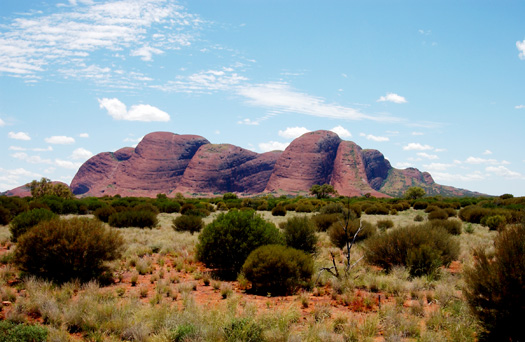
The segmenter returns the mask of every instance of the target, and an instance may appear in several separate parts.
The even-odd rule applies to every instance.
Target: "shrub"
[[[372,205],[365,210],[365,213],[368,215],[387,215],[389,214],[389,210],[387,207],[380,205]]]
[[[365,258],[371,264],[382,267],[388,271],[394,266],[399,265],[408,267],[412,276],[431,273],[434,271],[435,264],[430,260],[420,260],[428,257],[434,259],[439,256],[440,261],[439,266],[444,265],[448,265],[451,261],[456,259],[459,253],[459,243],[441,227],[435,228],[425,225],[418,226],[410,226],[389,231],[388,233],[377,235],[367,240],[365,251]],[[426,264],[429,268],[423,268]]]
[[[181,207],[180,205],[177,201],[167,200],[156,200],[155,205],[158,209],[160,212],[167,213],[175,213],[179,212]]]
[[[8,225],[11,220],[11,214],[9,210],[1,206],[0,207],[0,225]]]
[[[331,204],[326,205],[321,208],[319,212],[322,214],[334,214],[343,213],[343,206],[339,203],[329,203]]]
[[[485,217],[483,218],[481,223],[487,226],[491,230],[500,230],[505,227],[505,226],[507,222],[505,217],[501,215],[493,215],[495,216],[491,216]]]
[[[94,216],[98,219],[103,222],[108,223],[109,219],[109,217],[117,212],[115,208],[111,206],[102,206],[104,207],[97,208],[94,213]]]
[[[322,232],[327,231],[330,226],[337,221],[342,218],[342,215],[338,214],[320,214],[313,216],[311,219],[316,226],[318,231]]]
[[[285,216],[287,211],[286,210],[283,206],[279,205],[278,205],[272,209],[272,215],[275,216]]]
[[[419,214],[415,216],[414,219],[415,222],[420,222],[424,221],[424,217],[421,215]]]
[[[137,211],[150,211],[156,215],[159,213],[159,209],[157,207],[150,203],[144,203],[134,206],[132,210]]]
[[[306,203],[300,203],[296,206],[295,211],[298,212],[309,213],[315,210],[312,204]]]
[[[181,208],[180,213],[184,215],[190,215],[204,217],[208,216],[211,213],[208,209],[201,207],[200,208],[191,203],[185,203]]]
[[[465,270],[465,280],[466,284],[465,295],[471,309],[474,314],[479,320],[484,331],[483,334],[486,340],[495,341],[525,341],[525,330],[517,321],[518,317],[523,317],[525,298],[525,251],[525,226],[521,225],[501,232],[495,241],[495,250],[494,254],[488,254],[482,249],[475,250],[474,255],[475,265]]]
[[[106,228],[100,221],[83,218],[74,218],[69,220],[57,219],[42,222],[20,237],[14,257],[15,263],[25,272],[40,277],[60,282],[65,282],[75,278],[85,282],[100,277],[106,269],[104,262],[114,260],[120,257],[123,247],[123,239],[117,231]]]
[[[462,222],[456,219],[447,220],[447,219],[443,220],[438,219],[434,220],[431,220],[431,221],[427,223],[431,228],[436,228],[440,227],[445,229],[448,233],[453,235],[457,235],[461,234],[462,230]]]
[[[386,220],[378,220],[376,224],[377,228],[380,230],[385,231],[385,230],[393,227],[394,225],[393,221],[388,219],[384,219]]]
[[[430,213],[441,209],[439,206],[435,205],[429,205],[425,208],[424,212],[426,213]]]
[[[5,342],[45,342],[47,339],[48,332],[46,328],[37,325],[17,324],[12,322],[6,321],[0,321],[0,341]]]
[[[45,209],[35,209],[22,213],[13,218],[10,224],[10,229],[12,236],[12,241],[16,242],[18,238],[40,222],[47,221],[57,217],[58,216],[49,210]]]
[[[233,210],[227,213],[222,213],[213,221],[204,228],[199,236],[199,241],[196,247],[196,253],[198,260],[203,262],[209,267],[216,268],[228,275],[235,275],[241,268],[248,255],[254,250],[260,246],[270,244],[278,244],[283,243],[283,239],[279,231],[274,224],[266,221],[260,216],[253,211],[241,211]]]
[[[460,219],[466,222],[475,223],[480,223],[482,218],[490,213],[490,209],[482,208],[476,205],[470,205],[466,207],[465,207],[460,210],[458,215]]]
[[[428,219],[431,220],[445,220],[449,217],[446,211],[438,208],[438,209],[431,211],[428,215]]]
[[[428,204],[428,202],[422,201],[417,201],[413,203],[413,209],[418,210],[423,210],[427,208]]]
[[[245,276],[252,284],[252,289],[258,293],[269,293],[277,295],[294,293],[296,289],[307,285],[311,278],[313,271],[313,261],[311,257],[302,251],[293,248],[280,245],[268,245],[262,246],[251,252],[243,266],[242,271]]]
[[[348,221],[348,228],[346,233],[344,230],[345,222],[342,220],[336,222],[328,229],[328,233],[330,240],[333,244],[339,248],[344,248],[347,241],[352,241],[355,234],[362,224],[362,230],[357,236],[355,242],[360,241],[369,238],[377,232],[377,227],[367,222],[359,219],[355,219]]]
[[[27,210],[28,210],[28,205],[26,201],[18,197],[14,197],[0,196],[0,206],[4,207],[6,209],[10,211],[11,217],[14,217],[23,212]]]
[[[108,222],[110,226],[122,228],[123,227],[136,227],[143,228],[147,227],[152,228],[158,224],[157,215],[148,210],[140,211],[136,211],[126,210],[128,211],[116,212],[110,216]]]
[[[446,208],[442,209],[448,214],[448,217],[453,217],[457,216],[457,212],[456,209],[452,208]]]
[[[285,209],[288,211],[295,211],[297,206],[297,203],[290,203],[285,205]]]
[[[67,199],[62,202],[62,207],[61,214],[76,214],[78,213],[79,205],[77,200],[71,199]]]
[[[172,228],[176,231],[187,231],[192,234],[201,231],[204,225],[202,218],[198,216],[190,215],[181,215],[174,219],[173,220]]]
[[[397,203],[395,203],[392,207],[392,209],[394,209],[398,211],[404,211],[410,209],[410,203],[406,201],[401,201]]]
[[[263,334],[263,328],[257,322],[252,319],[246,318],[233,318],[233,320],[224,328],[225,340],[227,342],[247,341],[254,342],[260,342],[265,341]]]
[[[225,201],[229,200],[233,200],[238,198],[236,194],[229,192],[230,193],[225,193],[223,196],[223,200]]]
[[[312,221],[308,218],[303,216],[304,217],[293,217],[282,223],[280,227],[284,230],[283,235],[287,246],[309,253],[314,253],[316,250],[317,238],[316,233],[316,228]]]

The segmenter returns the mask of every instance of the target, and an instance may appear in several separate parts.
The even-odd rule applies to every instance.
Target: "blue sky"
[[[363,148],[379,149],[395,168],[413,167],[430,172],[437,183],[495,195],[507,193],[525,197],[525,139],[523,133],[525,126],[525,2],[518,1],[285,1],[240,0],[210,1],[134,0],[107,1],[85,0],[41,1],[2,0],[0,19],[0,192],[42,177],[69,183],[82,163],[95,154],[137,144],[146,133],[157,131],[202,135],[213,143],[229,143],[258,152],[285,148],[294,138],[308,131],[321,129],[334,130],[342,139],[354,141]]]

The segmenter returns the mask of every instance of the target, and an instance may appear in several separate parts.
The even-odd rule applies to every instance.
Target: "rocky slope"
[[[364,150],[353,142],[341,140],[335,133],[328,131],[317,131],[307,133],[293,141],[283,152],[277,151],[260,154],[229,144],[212,144],[203,137],[192,135],[181,135],[165,132],[157,132],[146,135],[136,148],[123,148],[115,152],[107,152],[96,155],[82,165],[71,183],[73,193],[84,196],[99,196],[119,194],[123,196],[154,196],[159,193],[172,194],[180,192],[186,195],[204,196],[229,192],[235,192],[251,195],[263,193],[288,194],[307,194],[311,185],[329,183],[343,196],[359,196],[367,194],[378,197],[401,196],[409,186],[421,186],[427,193],[458,196],[473,196],[477,193],[436,184],[430,174],[411,168],[403,170],[394,169],[378,150]]]

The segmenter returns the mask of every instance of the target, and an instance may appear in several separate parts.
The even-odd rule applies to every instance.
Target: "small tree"
[[[52,195],[57,196],[63,198],[72,198],[73,194],[67,185],[60,183],[54,184],[47,178],[41,178],[41,181],[34,180],[26,185],[31,188],[31,194],[33,198],[39,198],[48,195]]]
[[[415,186],[407,189],[404,196],[406,199],[415,200],[423,197],[427,194],[426,193],[424,189],[420,187]]]
[[[318,239],[315,233],[316,229],[315,224],[307,217],[297,217],[295,216],[290,218],[285,222],[281,223],[280,227],[284,230],[283,234],[286,242],[286,245],[303,251],[307,253],[315,253]]]
[[[313,185],[310,189],[310,194],[316,196],[318,200],[319,199],[328,198],[330,194],[331,195],[337,195],[337,192],[332,185],[328,184],[325,184],[321,185]]]

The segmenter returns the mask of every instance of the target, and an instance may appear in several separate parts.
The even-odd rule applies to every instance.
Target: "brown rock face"
[[[266,191],[282,191],[286,192],[295,191],[308,191],[312,185],[330,183],[337,150],[341,140],[335,133],[328,131],[316,131],[307,133],[296,139],[289,145],[276,162],[275,167],[266,187]]]
[[[181,135],[165,132],[157,132],[146,135],[136,148],[123,148],[113,153],[107,152],[96,155],[82,165],[71,183],[71,188],[74,194],[86,196],[99,196],[119,194],[123,196],[154,196],[159,193],[169,194],[174,192],[202,196],[230,192],[235,192],[253,195],[265,192],[287,194],[308,193],[311,186],[317,184],[332,184],[339,194],[347,196],[361,196],[368,193],[376,197],[402,196],[408,187],[420,186],[430,195],[440,194],[455,196],[478,194],[436,184],[428,173],[411,168],[400,170],[392,168],[381,152],[374,150],[363,150],[353,142],[341,140],[335,133],[328,131],[316,131],[307,133],[293,141],[284,152],[271,152],[260,154],[229,144],[212,144],[204,138],[196,135]]]
[[[279,154],[272,153],[260,155],[254,152],[235,146],[228,144],[208,144],[200,147],[188,165],[176,189],[177,192],[186,192],[195,193],[204,192],[208,193],[243,192],[253,192],[258,193],[263,191],[272,169]]]

